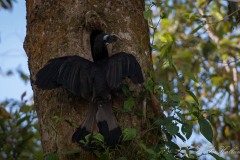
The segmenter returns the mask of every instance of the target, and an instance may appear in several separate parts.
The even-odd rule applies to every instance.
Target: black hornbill
[[[35,85],[39,88],[46,90],[62,87],[75,94],[87,99],[91,98],[87,115],[78,129],[75,132],[72,137],[72,141],[80,145],[81,140],[85,141],[85,136],[90,133],[97,132],[101,133],[107,146],[114,146],[119,143],[122,132],[118,124],[111,107],[112,107],[111,91],[112,91],[118,88],[123,80],[128,77],[135,83],[143,83],[144,79],[142,74],[141,67],[133,55],[123,52],[117,53],[110,57],[108,55],[107,45],[117,40],[117,36],[113,34],[104,33],[100,33],[95,36],[91,42],[92,56],[94,62],[92,62],[79,56],[66,56],[52,59],[41,69],[40,69],[36,75]]]

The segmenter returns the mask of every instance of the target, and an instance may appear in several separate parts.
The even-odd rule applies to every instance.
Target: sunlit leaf
[[[183,72],[183,75],[189,78],[195,82],[198,82],[198,80],[195,76],[194,73],[190,72]]]
[[[198,99],[192,91],[188,90],[185,91],[195,100],[195,102],[199,105]]]
[[[212,80],[213,85],[218,86],[218,85],[223,83],[224,78],[221,76],[213,76],[215,77],[211,77],[211,82]]]
[[[93,137],[99,141],[102,142],[104,142],[104,139],[103,135],[97,132],[94,132]]]

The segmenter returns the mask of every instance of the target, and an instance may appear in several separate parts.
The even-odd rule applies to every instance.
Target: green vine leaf
[[[125,112],[131,112],[132,109],[135,104],[134,98],[133,97],[129,97],[125,102],[124,100],[124,107],[123,108]]]
[[[202,134],[208,141],[212,143],[213,139],[213,132],[212,128],[210,124],[205,118],[201,116],[201,117],[198,118],[198,122],[200,126],[200,131]]]
[[[189,139],[190,138],[192,134],[192,130],[193,126],[189,124],[185,123],[182,125],[182,133],[185,134],[186,138]]]
[[[166,124],[166,128],[169,133],[169,134],[174,135],[176,135],[178,133],[179,129],[179,128],[176,124],[172,123],[168,123],[170,124]]]
[[[149,9],[143,12],[143,14],[145,19],[147,20],[151,17],[152,13],[152,11],[153,10]]]
[[[136,137],[137,133],[136,129],[134,128],[126,128],[125,130],[124,128],[123,135],[123,141],[130,141],[134,139]]]

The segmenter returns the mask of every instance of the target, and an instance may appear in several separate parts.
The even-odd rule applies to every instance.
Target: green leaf
[[[104,142],[104,138],[103,135],[97,132],[94,132],[93,135],[94,138],[101,142]]]
[[[127,158],[125,157],[121,157],[116,160],[127,160]]]
[[[218,86],[218,85],[223,83],[224,82],[224,78],[221,76],[215,76],[211,77],[212,84],[216,86]]]
[[[193,126],[186,123],[185,122],[182,126],[182,133],[185,134],[186,138],[189,139],[190,138],[192,134],[192,130]]]
[[[125,112],[131,112],[132,109],[135,104],[135,102],[133,98],[134,97],[129,97],[124,103],[124,107],[123,108]]]
[[[25,117],[19,119],[16,124],[18,127],[20,125],[25,121],[29,119],[29,116],[25,116]]]
[[[185,119],[184,115],[179,112],[176,113],[179,118],[180,118],[181,122],[185,122]]]
[[[209,152],[209,154],[215,158],[217,160],[225,160],[225,159],[212,152]]]
[[[154,86],[154,83],[152,79],[150,79],[145,82],[145,87],[148,91],[152,91]]]
[[[126,128],[125,130],[124,128],[123,135],[123,141],[130,141],[134,139],[136,137],[137,133],[136,129],[134,128]]]
[[[192,30],[190,34],[194,34],[195,33],[205,25],[201,25],[199,26],[193,30]]]
[[[197,100],[197,98],[193,92],[189,90],[186,90],[186,91],[195,101],[199,106],[198,98]]]
[[[160,50],[159,49],[157,45],[151,45],[151,48],[156,51]]]
[[[32,107],[27,105],[23,105],[20,109],[20,112],[25,113],[26,113],[32,110]]]
[[[165,153],[164,156],[167,160],[175,160],[175,157],[171,154],[167,153],[169,154]]]
[[[161,7],[161,4],[163,3],[159,2],[152,2],[152,4],[158,7]]]
[[[90,140],[90,139],[92,136],[92,134],[90,133],[86,135],[85,138],[86,141],[82,140],[80,142],[84,144],[87,144]]]
[[[169,142],[166,142],[166,144],[172,151],[177,150],[179,150],[180,149],[178,145],[175,143],[171,141],[167,141]]]
[[[164,43],[171,42],[173,42],[173,37],[170,33],[166,33],[160,37],[160,41]]]
[[[179,95],[174,93],[170,93],[169,96],[170,100],[178,104],[180,103],[180,99]]]
[[[200,126],[200,131],[202,134],[208,141],[212,143],[213,139],[213,132],[212,128],[210,124],[205,118],[201,116],[201,117],[198,118],[198,122]]]
[[[57,154],[55,153],[51,153],[53,152],[44,154],[44,158],[48,160],[58,160],[59,159]]]
[[[147,20],[151,17],[152,13],[152,11],[153,10],[149,9],[143,12],[143,14],[145,19]]]
[[[174,135],[176,135],[178,133],[179,129],[179,128],[176,124],[172,123],[168,123],[170,124],[166,124],[166,128],[169,133],[169,134]]]
[[[149,148],[147,148],[145,144],[141,143],[140,146],[144,151],[151,155],[155,155],[156,154],[153,149]]]
[[[183,75],[189,78],[195,82],[196,82],[197,84],[198,80],[195,76],[194,73],[190,72],[183,72]]]

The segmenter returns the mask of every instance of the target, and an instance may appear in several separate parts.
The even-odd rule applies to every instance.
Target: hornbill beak
[[[109,45],[112,43],[117,41],[118,40],[122,40],[118,35],[114,34],[110,34],[106,44],[105,43],[106,47],[107,45],[108,51],[110,54],[112,50],[112,45]]]
[[[122,40],[119,36],[115,34],[111,34],[109,38],[109,42],[112,43],[110,42],[114,42],[118,40]]]

